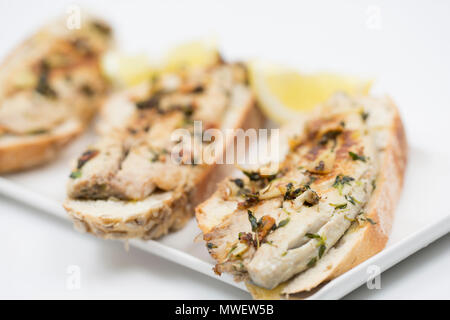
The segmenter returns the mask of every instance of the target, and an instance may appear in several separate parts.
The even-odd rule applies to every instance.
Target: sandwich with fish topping
[[[351,97],[340,93],[333,96],[309,117],[283,128],[282,141],[285,150],[276,172],[267,171],[267,164],[250,171],[243,171],[242,176],[224,179],[213,196],[196,208],[196,217],[210,255],[216,260],[215,272],[219,274],[224,272],[233,274],[237,281],[245,281],[253,297],[261,299],[296,298],[296,294],[305,294],[357,265],[383,249],[389,237],[396,204],[400,196],[407,159],[407,144],[403,127],[398,111],[389,97]]]
[[[157,76],[147,82],[112,96],[102,109],[99,125],[100,137],[97,142],[87,148],[74,163],[67,189],[67,199],[63,205],[79,230],[86,231],[103,238],[125,239],[132,238],[153,239],[180,228],[193,216],[195,206],[211,194],[217,183],[229,174],[230,165],[217,165],[216,157],[221,156],[234,137],[230,136],[211,161],[196,161],[195,157],[202,153],[197,148],[201,147],[206,151],[210,143],[202,135],[208,129],[220,130],[255,127],[260,127],[262,118],[255,106],[254,99],[248,85],[246,66],[240,63],[225,63],[219,56],[216,64],[210,66],[190,68]],[[173,132],[184,132],[192,143],[182,144],[173,136]],[[194,132],[195,121],[201,122],[203,132]]]
[[[0,173],[22,170],[48,162],[56,156],[62,147],[82,132],[105,98],[108,86],[101,73],[99,63],[101,55],[105,52],[112,42],[112,32],[110,27],[103,21],[90,17],[83,17],[80,28],[71,30],[66,25],[66,19],[61,19],[44,27],[18,47],[8,56],[0,67]]]

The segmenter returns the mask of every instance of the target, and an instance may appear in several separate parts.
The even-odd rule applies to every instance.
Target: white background
[[[81,2],[0,0],[0,56],[4,55],[49,18],[65,14],[69,4],[79,4],[104,17],[116,26],[120,45],[130,52],[148,52],[155,56],[174,44],[204,36],[217,36],[225,57],[231,59],[264,58],[307,71],[330,70],[377,78],[376,91],[390,94],[398,104],[404,118],[411,145],[435,148],[448,153],[450,92],[450,1],[246,1],[97,1],[86,6]],[[0,298],[175,298],[210,299],[215,298],[234,299],[249,298],[248,294],[195,272],[135,249],[125,253],[122,243],[101,241],[89,236],[75,233],[67,222],[63,222],[36,210],[0,197],[0,216],[2,220],[0,272]],[[366,299],[391,298],[450,298],[450,235],[447,236],[382,274],[382,290],[369,290],[363,286],[347,297]],[[73,265],[79,266],[81,273],[81,289],[69,291],[67,269]]]

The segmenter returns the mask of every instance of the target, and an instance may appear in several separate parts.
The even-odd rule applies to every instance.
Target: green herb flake
[[[279,228],[283,227],[289,223],[290,219],[289,217],[281,221],[280,222],[277,227],[278,228]]]
[[[347,207],[347,203],[339,204],[335,204],[331,203],[329,204],[335,208],[335,210],[344,209]]]
[[[258,227],[258,223],[257,220],[253,214],[252,211],[248,210],[248,218],[250,222],[252,229],[253,232],[256,232]]]
[[[321,236],[317,234],[307,233],[306,232],[305,236],[311,239],[321,239]]]
[[[354,196],[349,195],[345,195],[345,199],[349,202],[354,205],[359,204],[360,204],[362,203],[353,197]]]
[[[230,256],[232,253],[237,247],[237,245],[233,245],[231,249],[229,251],[227,255],[227,258],[230,257]]]
[[[339,136],[342,132],[343,131],[338,129],[336,130],[331,130],[322,135],[322,136],[319,141],[319,145],[326,145],[328,141],[332,140],[336,141],[337,136]]]
[[[321,244],[319,248],[319,252],[318,253],[319,259],[322,258],[323,255],[326,249],[326,248],[325,244]]]
[[[359,155],[353,152],[349,151],[349,154],[352,159],[352,160],[356,161],[358,160],[364,162],[366,162],[367,159],[366,158],[364,155]]]
[[[75,179],[80,178],[82,174],[80,170],[75,170],[77,171],[72,171],[70,175],[68,176],[72,179]]]
[[[28,132],[27,133],[27,134],[34,135],[38,135],[45,134],[49,132],[47,129],[35,129],[37,130],[32,130]]]
[[[263,243],[270,245],[271,246],[277,247],[276,246],[273,242],[274,241],[267,241]]]
[[[355,219],[350,218],[346,215],[345,214],[344,218],[349,221],[352,222],[356,221],[355,220]]]
[[[218,247],[214,244],[209,242],[208,244],[207,242],[207,248],[209,249],[213,249]]]
[[[252,181],[258,181],[262,180],[267,179],[269,182],[273,180],[277,177],[278,173],[273,174],[269,175],[263,175],[257,172],[243,170],[242,172]]]
[[[153,163],[158,161],[160,157],[160,154],[156,153],[155,153],[150,160],[150,162],[151,162]]]
[[[112,32],[111,27],[108,26],[108,25],[101,21],[93,21],[92,23],[92,27],[100,33],[104,35],[105,36],[109,36]]]
[[[293,185],[292,183],[288,183],[286,186],[286,191],[284,195],[284,200],[293,200],[306,191],[307,188],[309,188],[309,186],[302,186],[298,188],[294,189],[293,190]]]
[[[369,113],[364,111],[362,111],[361,114],[362,120],[365,121],[366,121],[369,116]]]
[[[307,267],[312,267],[316,264],[317,260],[317,258],[315,257],[313,258],[308,262]]]
[[[55,90],[51,87],[49,83],[50,73],[50,68],[49,64],[45,61],[44,60],[41,64],[41,69],[38,82],[36,86],[35,91],[44,96],[51,99],[55,99],[57,98],[57,94]]]
[[[341,175],[337,175],[333,184],[332,187],[336,188],[339,192],[339,194],[342,194],[342,190],[345,184],[350,185],[350,182],[355,180],[353,177]]]

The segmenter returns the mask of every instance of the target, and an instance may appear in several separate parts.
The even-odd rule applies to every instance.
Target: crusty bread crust
[[[376,224],[367,223],[361,226],[356,226],[348,231],[336,246],[334,257],[338,257],[337,261],[325,258],[319,261],[316,266],[295,277],[273,290],[268,290],[246,283],[247,287],[255,299],[268,299],[299,298],[299,292],[304,299],[306,293],[323,283],[331,280],[351,269],[384,249],[389,237],[393,222],[395,209],[401,193],[408,156],[408,146],[402,120],[394,103],[389,99],[391,105],[395,112],[391,128],[389,128],[389,140],[385,149],[374,193],[368,205],[367,217],[376,222]]]
[[[75,229],[81,232],[87,232],[104,239],[117,239],[140,238],[145,240],[158,238],[171,231],[177,230],[184,226],[190,217],[189,213],[193,210],[186,195],[180,193],[161,201],[158,206],[149,206],[142,209],[136,207],[134,213],[129,215],[126,220],[121,218],[102,215],[94,215],[89,212],[89,207],[90,203],[85,201],[68,199],[63,205],[74,222]]]
[[[4,139],[0,139],[0,173],[12,172],[30,168],[43,164],[55,158],[59,150],[61,149],[82,132],[82,126],[78,125],[69,130],[62,132],[45,134],[20,138],[19,137],[15,139],[14,143],[3,143]]]
[[[195,206],[210,196],[215,190],[218,183],[231,173],[234,167],[229,165],[215,163],[204,170],[188,193],[182,192],[173,192],[169,199],[162,201],[160,206],[137,210],[127,215],[126,219],[120,216],[112,217],[106,210],[103,214],[90,214],[91,208],[89,204],[96,200],[92,201],[68,199],[64,202],[64,207],[74,222],[75,227],[78,231],[91,233],[105,239],[117,239],[140,238],[145,240],[158,238],[172,231],[180,229],[193,217]],[[255,100],[253,96],[241,111],[235,123],[234,128],[260,128],[263,124],[264,118],[258,108],[255,107]],[[134,202],[137,206],[145,202],[151,195],[146,199]],[[229,147],[234,137],[226,142],[225,148]],[[85,203],[82,210],[79,209],[80,205]],[[127,203],[122,200],[117,203]],[[217,155],[218,159],[223,155]]]

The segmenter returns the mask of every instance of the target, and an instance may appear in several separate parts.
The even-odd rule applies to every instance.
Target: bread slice
[[[336,94],[309,118],[284,128],[284,136],[292,137],[283,141],[289,147],[281,167],[281,173],[267,185],[259,185],[258,202],[251,202],[239,196],[233,197],[236,180],[226,179],[212,197],[196,208],[196,216],[211,255],[217,260],[216,272],[230,272],[239,280],[244,280],[253,297],[259,299],[274,299],[299,297],[347,271],[383,249],[388,239],[394,216],[395,207],[400,195],[407,159],[407,144],[403,127],[397,108],[389,98],[349,97],[343,94]],[[239,184],[251,189],[252,183],[244,176]]]
[[[61,148],[80,133],[95,113],[106,95],[108,86],[100,71],[99,60],[102,54],[111,43],[111,28],[99,20],[88,17],[85,18],[80,29],[71,30],[66,27],[66,19],[59,20],[42,28],[13,51],[0,66],[0,173],[15,171],[37,166],[53,159]]]
[[[77,176],[68,182],[68,198],[63,205],[79,230],[89,232],[101,238],[114,239],[126,239],[131,238],[154,239],[183,226],[193,215],[195,206],[212,193],[217,183],[230,173],[232,166],[216,164],[235,137],[228,134],[225,143],[212,162],[193,165],[184,162],[174,163],[169,158],[176,143],[169,138],[175,129],[193,129],[192,121],[202,121],[203,128],[212,128],[224,130],[242,128],[258,128],[264,120],[255,105],[253,96],[247,85],[246,69],[243,65],[219,63],[215,66],[192,70],[178,74],[169,74],[111,97],[102,110],[98,130],[101,136],[98,142],[89,148],[95,155],[80,167],[79,162],[73,166]],[[191,151],[183,149],[182,155],[192,155]]]
[[[74,138],[79,135],[83,128],[79,122],[75,120],[68,120],[53,129],[47,133],[23,136],[11,135],[4,135],[0,140],[0,164],[1,172],[10,172],[33,167],[47,162],[56,157],[58,151],[62,148]]]

